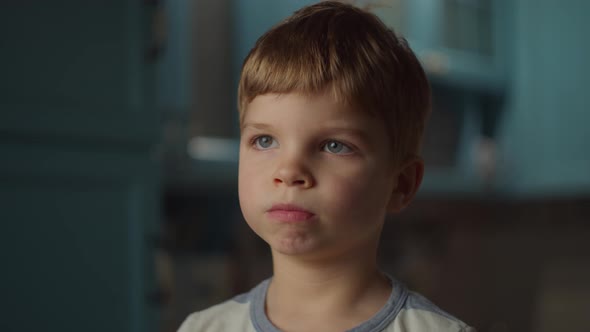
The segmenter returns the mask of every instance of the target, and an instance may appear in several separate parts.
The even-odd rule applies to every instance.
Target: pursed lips
[[[315,214],[297,205],[293,204],[274,204],[267,212],[270,218],[281,222],[302,222],[307,221],[314,217]]]

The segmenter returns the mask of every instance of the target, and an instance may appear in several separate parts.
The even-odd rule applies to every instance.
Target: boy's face
[[[328,95],[321,95],[311,98],[293,93],[280,95],[270,94],[256,97],[249,105],[243,119],[241,136],[239,168],[239,195],[242,212],[249,226],[272,247],[273,251],[289,255],[298,255],[310,258],[321,258],[373,249],[377,244],[390,197],[397,184],[397,173],[392,164],[389,149],[388,136],[382,121],[363,112],[356,112],[336,102]]]

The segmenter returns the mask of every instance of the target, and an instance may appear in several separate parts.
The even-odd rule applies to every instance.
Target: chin
[[[283,255],[294,256],[306,256],[312,254],[317,251],[317,244],[313,241],[309,239],[294,238],[290,238],[284,239],[278,239],[269,243],[273,251],[279,253]]]

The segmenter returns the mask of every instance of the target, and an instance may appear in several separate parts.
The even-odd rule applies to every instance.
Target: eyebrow
[[[329,127],[324,129],[327,133],[332,134],[343,133],[346,135],[352,136],[365,142],[366,142],[370,141],[368,133],[362,130],[354,128],[346,127]]]
[[[261,123],[243,123],[240,127],[241,130],[243,130],[249,127],[260,130],[268,130],[272,128],[272,126],[267,124]]]

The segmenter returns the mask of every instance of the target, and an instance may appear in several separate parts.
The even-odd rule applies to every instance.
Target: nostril
[[[309,181],[304,179],[288,180],[279,178],[275,178],[273,182],[276,184],[283,184],[283,183],[290,186],[305,186],[309,184]]]
[[[313,186],[313,179],[310,173],[309,173],[304,169],[299,169],[283,167],[276,172],[273,177],[273,181],[274,185],[279,185],[303,187],[309,187]]]

